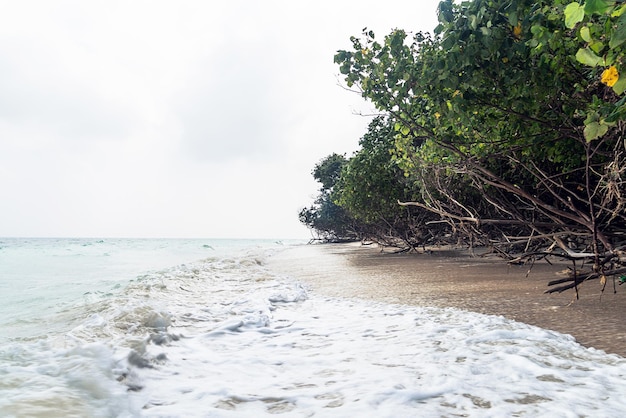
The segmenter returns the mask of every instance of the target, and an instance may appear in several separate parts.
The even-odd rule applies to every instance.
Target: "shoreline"
[[[298,280],[315,293],[328,296],[366,299],[399,304],[436,307],[451,307],[491,315],[495,315],[573,336],[582,345],[626,357],[626,322],[621,317],[621,313],[626,311],[626,289],[616,285],[616,294],[610,281],[602,295],[599,281],[592,281],[581,285],[578,300],[573,290],[558,294],[545,294],[548,282],[556,277],[566,264],[536,263],[528,275],[529,266],[513,266],[500,259],[472,256],[464,250],[441,250],[426,254],[394,254],[381,252],[378,247],[344,243],[309,245],[290,248],[270,258],[267,264],[270,269]]]

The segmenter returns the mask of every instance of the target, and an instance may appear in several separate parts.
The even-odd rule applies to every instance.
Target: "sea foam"
[[[109,297],[71,309],[76,318],[63,333],[52,333],[44,338],[14,339],[0,346],[0,415],[11,417],[29,416],[162,417],[254,417],[281,414],[296,417],[325,416],[369,416],[382,417],[419,416],[621,416],[625,397],[626,359],[577,344],[572,337],[498,317],[452,309],[398,305],[354,299],[324,297],[309,290],[289,276],[277,274],[264,266],[263,259],[277,248],[255,245],[251,250],[228,253],[142,274]]]

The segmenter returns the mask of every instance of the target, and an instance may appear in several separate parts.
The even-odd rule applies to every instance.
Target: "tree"
[[[361,231],[369,239],[384,245],[403,245],[407,250],[423,243],[428,234],[424,223],[433,218],[431,214],[421,209],[401,207],[397,204],[397,200],[409,200],[415,197],[413,186],[404,175],[404,171],[399,166],[392,153],[395,148],[395,132],[392,121],[388,118],[380,116],[372,120],[366,133],[359,142],[360,148],[344,165],[334,193],[335,202],[347,211],[351,217],[362,223]]]
[[[336,193],[336,202],[343,207],[355,218],[369,223],[378,221],[382,218],[393,218],[401,215],[405,211],[396,204],[398,199],[406,199],[410,197],[403,172],[393,160],[391,152],[394,148],[395,134],[393,127],[387,118],[377,117],[369,124],[368,131],[359,142],[360,148],[344,165],[338,182],[338,189]]]
[[[626,103],[624,99],[617,100],[617,96],[622,96],[626,89],[626,78],[619,75],[624,72],[626,45],[626,6],[621,2],[605,0],[599,1],[587,1],[583,4],[576,2],[569,3],[563,10],[563,17],[566,27],[576,33],[580,46],[575,56],[577,61],[594,69],[593,73],[599,81],[612,89],[615,96],[610,95],[601,100],[596,97],[588,105],[586,110],[585,128],[584,133],[587,140],[592,141],[605,135],[616,123],[626,115]]]
[[[319,239],[330,241],[351,240],[359,238],[358,227],[357,223],[346,213],[346,211],[333,202],[332,196],[335,185],[339,179],[343,167],[347,161],[344,156],[337,154],[331,154],[319,162],[314,168],[312,173],[314,178],[321,183],[320,193],[311,207],[302,209],[299,214],[299,218],[302,223],[317,233]]]
[[[563,1],[479,0],[457,3],[447,0],[440,3],[438,14],[440,24],[433,35],[418,33],[410,40],[405,31],[395,30],[378,43],[372,31],[365,30],[361,38],[352,37],[353,51],[338,51],[335,58],[348,86],[358,88],[362,95],[395,120],[395,158],[408,177],[424,187],[421,199],[404,204],[429,210],[458,225],[471,224],[484,233],[486,224],[508,237],[507,241],[526,241],[526,250],[549,239],[561,248],[562,254],[573,259],[585,258],[591,251],[596,277],[619,270],[614,263],[618,249],[615,245],[624,232],[625,224],[622,174],[624,165],[622,103],[616,98],[615,84],[603,83],[597,69],[580,61],[580,38],[592,40],[602,31],[588,24],[589,35],[581,28],[574,31]],[[603,0],[588,0],[583,9],[590,19],[610,10],[617,14],[624,9],[615,2]],[[570,249],[566,241],[585,237],[590,251],[577,253]],[[611,14],[603,22],[615,22],[617,27],[604,26],[614,40],[622,17]],[[611,41],[604,64],[620,62],[617,56],[610,58]],[[470,186],[475,192],[469,192],[457,184]],[[584,20],[576,18],[574,26]]]

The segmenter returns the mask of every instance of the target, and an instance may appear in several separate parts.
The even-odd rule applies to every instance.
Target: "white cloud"
[[[381,36],[394,27],[429,30],[435,26],[436,1],[415,2],[331,1],[304,2],[239,0],[220,3],[200,1],[0,1],[0,176],[0,235],[271,237],[309,236],[305,228],[298,224],[297,211],[310,203],[317,187],[310,174],[314,164],[332,152],[349,153],[355,148],[368,120],[352,115],[353,109],[368,109],[366,102],[336,86],[338,69],[331,61],[336,50],[350,47],[349,37],[367,26]]]

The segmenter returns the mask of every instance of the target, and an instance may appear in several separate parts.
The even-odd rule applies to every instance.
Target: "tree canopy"
[[[626,5],[621,1],[602,0],[572,1],[479,0],[456,2],[445,0],[438,7],[439,24],[433,34],[408,32],[398,28],[379,40],[367,27],[360,36],[351,38],[352,49],[338,51],[334,58],[348,88],[358,92],[385,116],[376,118],[361,141],[360,148],[342,167],[331,198],[351,219],[367,225],[394,224],[383,233],[392,233],[400,242],[413,247],[439,239],[490,245],[512,258],[558,254],[573,260],[591,260],[591,267],[587,276],[576,273],[571,280],[554,288],[560,290],[576,286],[583,280],[623,274],[622,253],[626,232],[624,181],[625,154],[626,80]],[[381,229],[364,228],[374,235],[383,235]]]
[[[330,241],[339,241],[344,240],[357,239],[358,235],[355,229],[355,222],[347,215],[346,211],[335,203],[332,197],[335,186],[340,177],[341,170],[347,162],[344,156],[337,154],[331,154],[318,163],[312,172],[313,177],[321,184],[320,193],[312,206],[301,210],[299,216],[300,221],[313,230],[317,232],[319,239]]]

